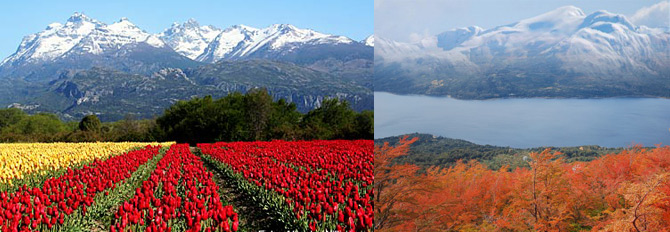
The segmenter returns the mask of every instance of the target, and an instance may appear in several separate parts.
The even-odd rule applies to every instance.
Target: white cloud
[[[648,7],[644,7],[639,10],[630,18],[632,22],[638,25],[642,25],[653,28],[663,28],[670,29],[670,1],[663,1]]]
[[[436,34],[452,28],[450,25],[456,23],[450,16],[457,12],[467,10],[470,3],[465,0],[374,0],[375,34],[382,38],[392,39],[392,40],[408,42],[415,42],[420,40],[428,34]],[[469,23],[458,21],[458,23],[469,24]]]
[[[423,43],[421,42],[432,37],[434,37],[431,32],[428,31],[428,29],[424,29],[423,32],[419,33],[415,32],[410,33],[408,37],[410,43]]]

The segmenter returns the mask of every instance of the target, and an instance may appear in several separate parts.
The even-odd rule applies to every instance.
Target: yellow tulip
[[[6,183],[11,184],[13,179],[23,178],[27,174],[36,172],[44,174],[47,171],[54,171],[63,168],[69,167],[76,164],[92,162],[95,159],[104,160],[112,156],[117,155],[136,147],[143,147],[147,145],[156,145],[169,146],[173,142],[165,143],[144,143],[126,142],[120,143],[100,142],[94,143],[24,143],[0,144],[0,183]]]

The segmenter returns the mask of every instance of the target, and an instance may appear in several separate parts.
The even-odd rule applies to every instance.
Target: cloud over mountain
[[[670,95],[660,87],[670,87],[670,33],[636,24],[623,15],[602,10],[589,14],[574,6],[564,6],[542,14],[515,22],[486,29],[475,26],[453,29],[439,34],[418,39],[411,44],[378,38],[375,56],[375,90],[396,92],[450,95],[466,98],[480,98],[521,96],[541,97],[554,96],[569,97]]]
[[[670,32],[670,1],[662,1],[658,3],[648,7],[644,7],[631,16],[631,21],[638,25],[643,25],[652,28],[662,28]]]

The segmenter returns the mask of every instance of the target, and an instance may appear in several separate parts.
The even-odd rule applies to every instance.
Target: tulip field
[[[0,231],[250,231],[262,229],[329,231],[372,231],[373,215],[373,141],[354,141],[244,142],[199,144],[197,149],[184,144],[164,143],[104,143],[0,144]],[[259,211],[270,222],[262,228],[252,228],[244,224],[249,207]],[[233,189],[248,201],[240,208],[233,202],[229,202],[225,190]]]
[[[313,141],[285,142],[281,141],[265,142],[247,142],[204,144],[198,145],[206,159],[213,161],[232,178],[244,183],[237,186],[252,195],[258,196],[258,202],[274,212],[279,212],[276,216],[290,224],[286,229],[297,228],[315,231],[359,231],[372,230],[374,214],[373,209],[373,153],[372,149],[373,141]]]
[[[108,158],[112,155],[127,151],[132,148],[141,147],[148,143],[107,143],[44,143],[24,144],[20,143],[14,144],[0,144],[0,178],[0,184],[7,184],[11,185],[13,180],[22,179],[27,175],[33,174],[39,172],[43,174],[47,172],[53,172],[59,169],[70,167],[76,164],[90,162],[96,159],[104,159]]]
[[[126,227],[134,231],[170,231],[182,225],[180,230],[199,231],[203,229],[207,231],[237,231],[238,225],[238,217],[231,206],[223,206],[218,195],[218,187],[211,179],[212,174],[206,171],[201,160],[191,153],[187,144],[180,144],[172,147],[166,154],[152,173],[148,180],[143,182],[141,188],[137,189],[133,198],[123,203],[115,215],[115,224],[111,227],[111,231],[125,231]],[[185,218],[186,224],[179,224],[180,217]]]

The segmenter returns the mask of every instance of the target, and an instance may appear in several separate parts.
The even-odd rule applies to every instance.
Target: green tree
[[[280,99],[274,104],[274,108],[270,117],[268,125],[270,139],[295,140],[301,138],[299,124],[302,117],[301,113],[297,111],[297,107],[295,103],[287,103],[284,99]]]
[[[100,132],[102,125],[101,121],[99,119],[96,115],[88,115],[83,118],[82,119],[79,124],[79,129],[82,131],[96,132],[94,133]]]
[[[273,99],[268,93],[266,89],[254,89],[246,93],[244,102],[245,104],[245,113],[247,117],[250,132],[251,140],[264,140],[266,136],[264,136],[271,114],[273,110]]]
[[[237,93],[232,93],[225,97],[216,100],[209,96],[178,102],[167,109],[156,121],[155,131],[163,133],[166,140],[172,140],[182,143],[209,143],[219,141],[249,141],[279,139],[287,140],[308,139],[351,139],[372,138],[374,131],[372,127],[373,121],[373,115],[371,111],[358,114],[350,108],[348,102],[335,99],[327,99],[323,101],[322,106],[311,111],[305,116],[298,111],[295,104],[289,103],[282,99],[274,101],[266,89],[254,89],[245,94]]]
[[[203,122],[204,118],[196,117],[197,111],[201,111],[205,104],[211,104],[212,100],[210,95],[204,98],[194,98],[188,101],[179,101],[167,109],[165,111],[163,115],[156,120],[158,124],[166,134],[168,138],[181,143],[193,141],[200,138],[200,136],[207,136],[195,132],[203,129],[204,128]]]
[[[9,108],[7,109],[0,109],[0,130],[16,123],[29,116],[20,109],[14,108]]]
[[[187,142],[193,144],[200,142],[231,141],[249,140],[249,127],[245,118],[247,116],[244,111],[244,95],[238,93],[234,93],[222,98],[214,101],[210,95],[203,98],[194,98],[188,101],[180,101],[167,109],[163,115],[157,119],[157,124],[165,134],[168,140],[174,140],[182,143]]]
[[[307,113],[303,121],[303,128],[305,128],[306,137],[310,139],[350,139],[355,137],[354,123],[356,112],[351,109],[347,101],[341,101],[336,98],[330,98],[328,99],[324,99],[321,106]]]
[[[121,142],[124,141],[135,141],[139,142],[146,141],[158,141],[162,139],[157,130],[156,120],[152,119],[148,119],[140,120],[136,119],[134,115],[128,114],[122,120],[108,123],[103,123],[102,132],[104,140]]]
[[[364,111],[362,112],[357,114],[355,120],[355,129],[356,133],[355,138],[368,139],[373,139],[374,137],[374,112],[372,111]]]
[[[8,141],[41,142],[50,142],[54,140],[56,134],[65,132],[66,126],[57,116],[52,114],[41,113],[35,115],[23,117],[21,120],[3,129],[3,141]]]
[[[218,100],[213,110],[217,116],[216,118],[212,118],[215,129],[218,133],[218,136],[214,137],[214,141],[246,141],[251,140],[249,130],[248,120],[245,106],[245,96],[239,93],[234,93]]]

